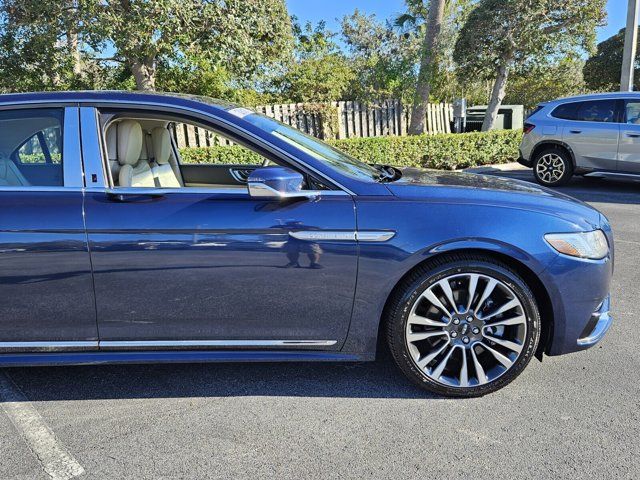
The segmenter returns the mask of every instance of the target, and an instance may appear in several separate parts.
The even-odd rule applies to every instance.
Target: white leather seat
[[[141,126],[138,122],[131,120],[124,120],[117,125],[117,158],[120,168],[118,174],[119,186],[124,187],[156,187],[151,168],[147,160],[141,157],[143,142],[143,134]]]
[[[106,144],[108,160],[109,169],[111,173],[111,177],[116,185],[119,180],[120,165],[117,159],[117,146],[118,144],[117,139],[118,121],[109,126],[106,132]]]
[[[152,172],[157,184],[161,187],[168,188],[178,188],[183,186],[178,176],[174,170],[174,166],[170,162],[172,155],[172,149],[170,135],[169,131],[165,128],[157,127],[152,130],[151,134],[154,159],[154,164],[152,164]]]
[[[0,158],[0,186],[26,186],[31,185],[22,174],[13,161],[9,159],[4,158]]]

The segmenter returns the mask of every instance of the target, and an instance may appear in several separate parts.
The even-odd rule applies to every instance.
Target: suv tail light
[[[530,133],[535,127],[535,125],[530,123],[525,123],[523,127],[523,133],[526,134]]]

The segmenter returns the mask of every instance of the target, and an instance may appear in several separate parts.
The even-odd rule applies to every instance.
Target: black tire
[[[398,367],[410,380],[423,389],[442,395],[452,397],[477,397],[493,392],[505,386],[516,378],[527,365],[536,352],[540,337],[540,314],[534,295],[523,279],[513,270],[506,265],[490,257],[474,254],[461,254],[448,255],[427,263],[417,269],[400,284],[392,296],[385,311],[386,337],[390,351]],[[520,302],[525,318],[526,332],[523,336],[522,349],[512,365],[492,381],[482,384],[471,384],[465,387],[446,384],[430,378],[425,370],[421,369],[412,357],[406,337],[408,319],[413,306],[425,291],[439,281],[452,275],[469,274],[485,275],[498,280],[508,287]],[[482,344],[475,343],[474,358],[479,347],[482,353]],[[467,358],[471,357],[471,352],[462,349],[462,354]],[[446,336],[444,342],[453,342],[450,336]]]
[[[539,184],[549,187],[556,187],[565,185],[571,180],[574,170],[572,160],[568,152],[562,148],[550,147],[539,152],[534,159],[533,164],[533,173],[536,180]],[[558,176],[559,171],[563,173]]]

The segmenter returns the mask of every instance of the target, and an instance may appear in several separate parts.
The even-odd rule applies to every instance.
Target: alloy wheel
[[[486,274],[474,273],[464,273],[447,276],[430,285],[413,303],[406,324],[405,339],[411,359],[422,373],[436,382],[449,387],[467,388],[490,383],[506,373],[517,361],[523,350],[527,333],[527,318],[522,302],[507,284]]]
[[[560,156],[554,153],[547,153],[540,158],[536,165],[536,173],[541,180],[546,183],[554,183],[560,180],[565,173],[566,169],[564,161]]]

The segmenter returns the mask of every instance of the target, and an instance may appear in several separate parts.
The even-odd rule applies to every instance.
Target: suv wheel
[[[413,272],[397,290],[387,309],[387,341],[396,363],[407,377],[422,388],[447,396],[466,397],[481,396],[503,387],[517,377],[529,362],[537,348],[540,335],[540,317],[535,298],[525,282],[507,266],[491,258],[477,255],[455,254],[436,260]]]
[[[556,148],[550,148],[542,151],[537,155],[533,163],[534,175],[538,183],[547,186],[553,187],[567,184],[573,175],[573,167],[570,156],[566,151]]]

